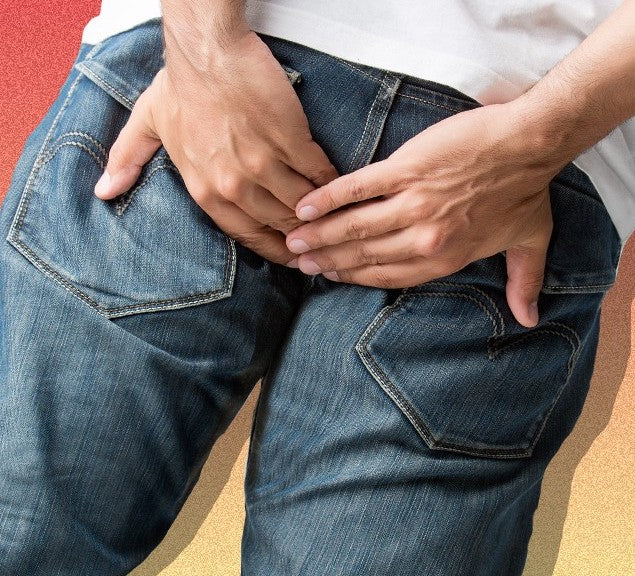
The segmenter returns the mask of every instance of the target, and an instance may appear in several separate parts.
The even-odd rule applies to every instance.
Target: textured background
[[[582,417],[573,433],[548,470],[538,511],[525,576],[635,576],[635,372],[633,353],[635,349],[635,242],[631,240],[625,251],[618,282],[606,300],[603,318],[600,350],[590,394]],[[0,0],[0,196],[6,191],[13,168],[25,139],[53,100],[67,73],[78,47],[83,26],[98,10],[98,0],[61,0],[12,2]],[[243,513],[242,482],[251,412],[254,401],[253,395],[230,429],[215,447],[198,484],[174,526],[158,549],[134,572],[133,576],[238,576],[240,538]]]

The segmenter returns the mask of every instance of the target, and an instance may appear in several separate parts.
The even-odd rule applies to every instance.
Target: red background
[[[4,196],[9,184],[11,173],[26,139],[51,104],[65,79],[74,60],[81,40],[81,32],[88,20],[99,12],[100,0],[85,0],[81,2],[70,2],[66,0],[30,0],[15,2],[8,0],[0,0],[0,198]]]

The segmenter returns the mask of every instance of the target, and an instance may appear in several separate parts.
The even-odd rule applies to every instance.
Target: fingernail
[[[340,280],[339,276],[338,276],[337,272],[333,271],[329,272],[327,272],[323,274],[324,277],[330,280],[335,282],[339,282]]]
[[[533,302],[529,305],[528,314],[529,312],[529,317],[531,321],[533,324],[537,324],[539,321],[538,304],[537,302]]]
[[[300,264],[300,268],[305,274],[310,275],[314,275],[319,274],[323,271],[318,264],[314,260],[304,259]]]
[[[287,263],[286,266],[291,268],[295,268],[295,269],[299,268],[298,263],[298,258],[294,258],[294,259]]]
[[[95,186],[94,193],[99,197],[106,195],[109,191],[110,186],[111,182],[111,178],[107,171],[105,171],[100,178]]]
[[[300,208],[297,214],[298,218],[303,221],[310,221],[315,219],[318,215],[318,211],[315,207],[311,206],[305,206]]]
[[[290,251],[296,254],[301,254],[310,250],[310,248],[307,243],[302,240],[298,239],[294,239],[289,242],[288,246]]]

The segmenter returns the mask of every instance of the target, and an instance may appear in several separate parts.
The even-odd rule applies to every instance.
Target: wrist
[[[562,94],[556,95],[550,94],[546,91],[533,89],[504,106],[508,106],[518,144],[523,150],[530,162],[543,166],[546,172],[555,176],[562,168],[595,142],[584,125],[581,107],[575,98],[568,98]]]
[[[550,71],[526,93],[515,101],[516,105],[525,109],[530,131],[557,160],[563,163],[569,162],[581,153],[598,142],[615,128],[635,114],[635,59],[634,40],[631,24],[635,15],[635,0],[626,0],[615,12],[563,60]]]
[[[207,2],[177,2],[173,0],[163,0],[163,25],[165,48],[165,59],[167,68],[180,68],[184,66],[202,75],[207,75],[220,67],[223,60],[247,36],[251,33],[245,15],[244,2],[229,1],[219,2],[213,7]]]
[[[490,149],[496,162],[514,169],[546,184],[576,155],[565,151],[565,139],[564,132],[556,128],[548,112],[544,108],[534,105],[522,96],[510,102],[485,106],[484,110],[489,111],[489,116],[485,116],[485,123],[490,142]]]

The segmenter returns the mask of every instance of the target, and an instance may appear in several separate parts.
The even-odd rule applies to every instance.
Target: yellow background
[[[605,301],[601,332],[601,340],[594,376],[585,409],[573,432],[547,470],[524,576],[635,576],[635,358],[633,354],[635,337],[635,242],[630,240],[621,263],[618,281]],[[255,393],[250,400],[211,454],[199,482],[164,541],[144,563],[133,572],[132,576],[239,576],[240,539],[243,511],[242,481]]]

